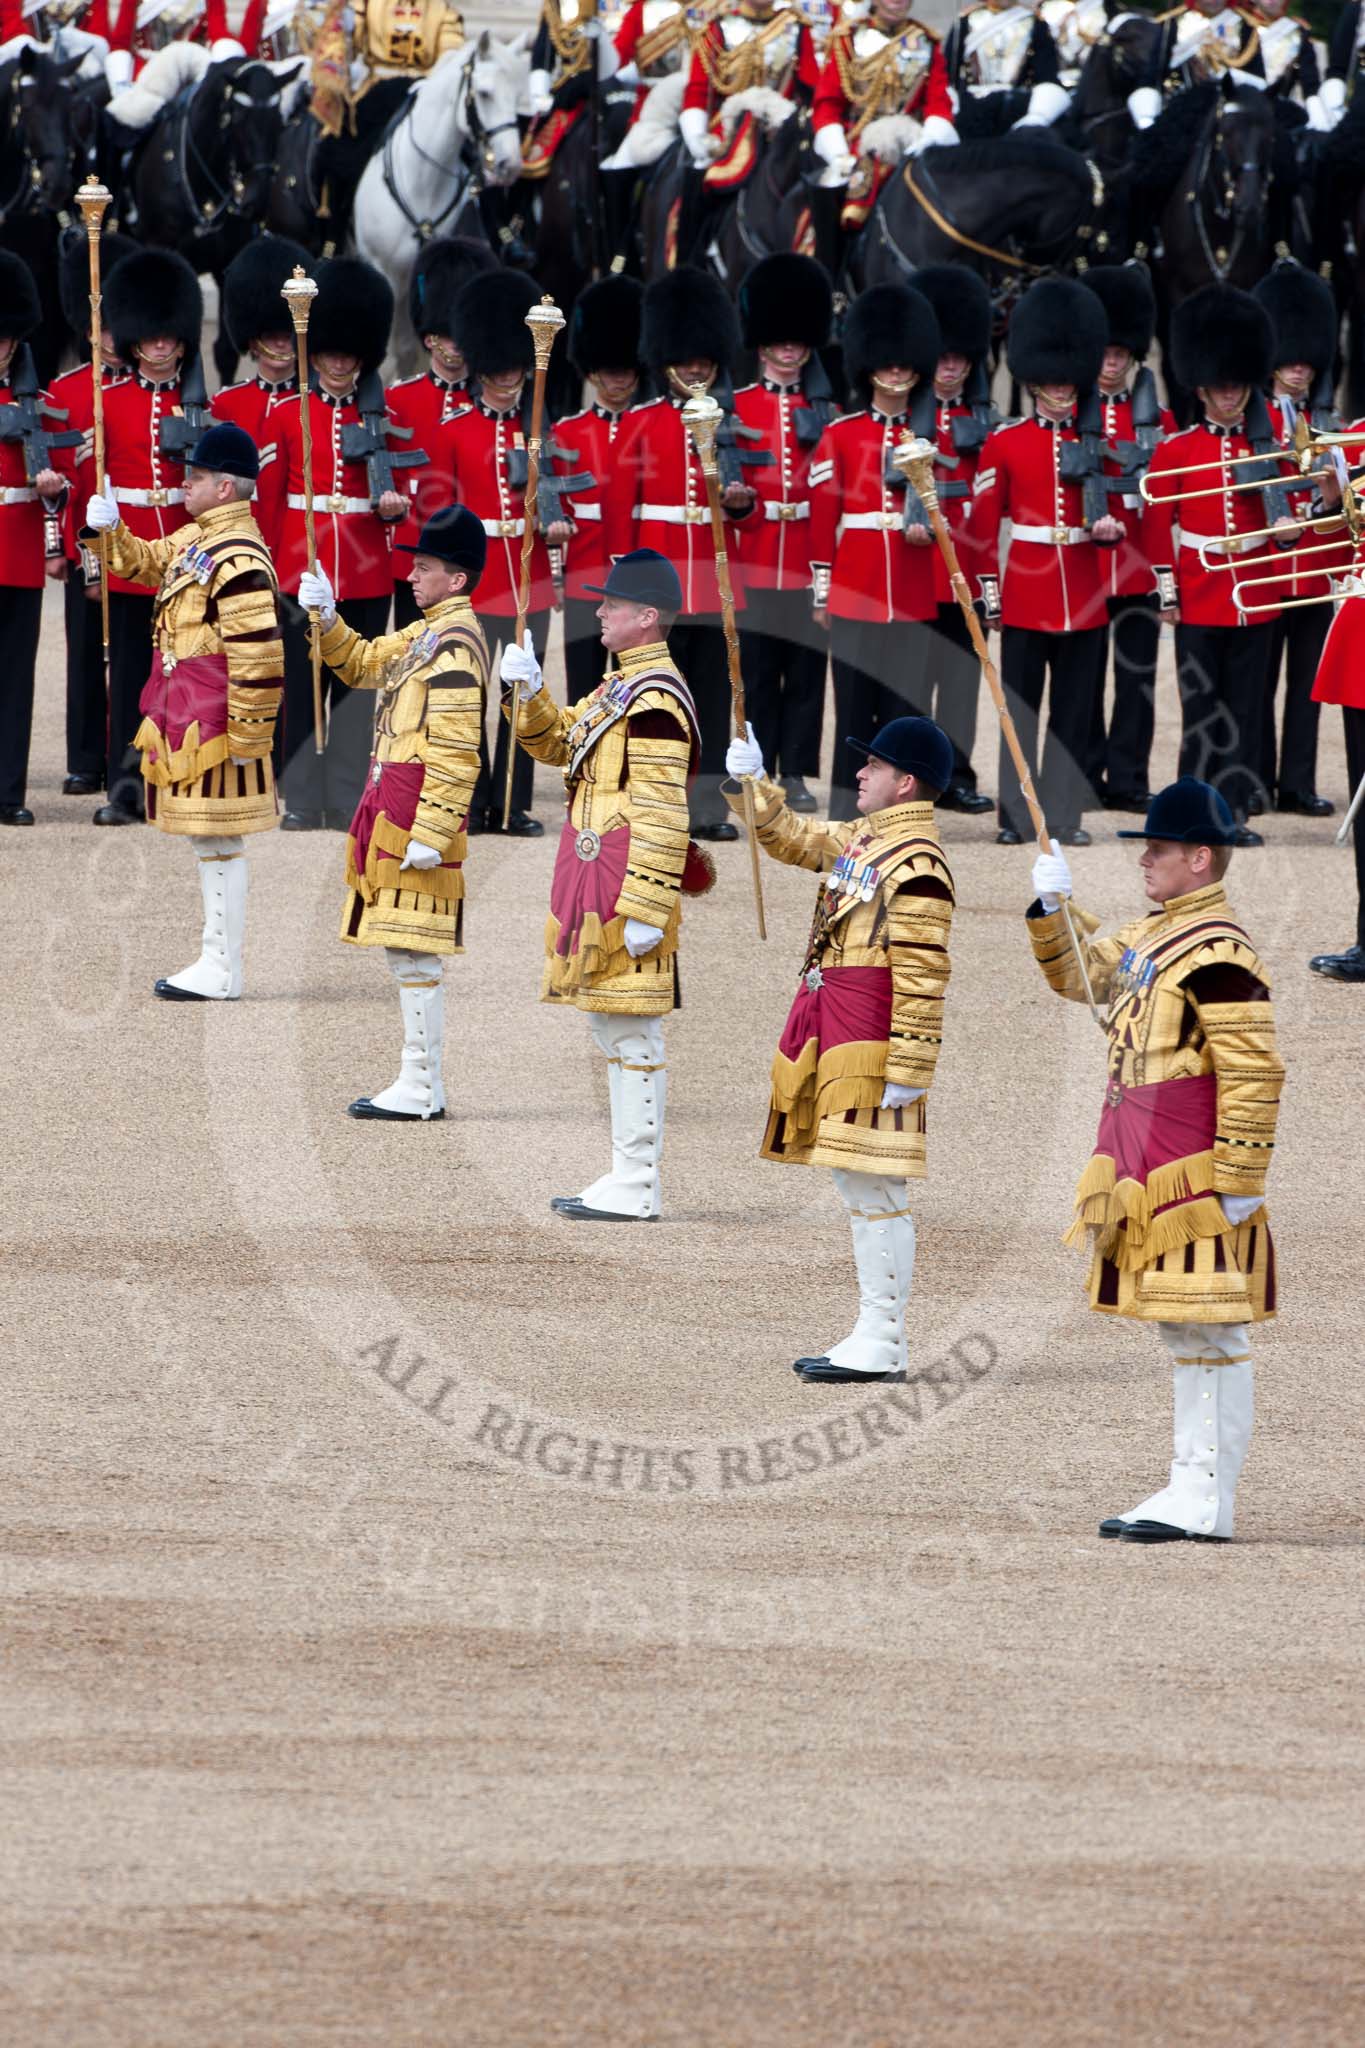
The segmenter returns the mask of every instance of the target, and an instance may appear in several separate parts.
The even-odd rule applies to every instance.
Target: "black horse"
[[[801,165],[809,153],[809,128],[799,111],[768,127],[759,114],[751,117],[752,164],[742,182],[718,194],[708,190],[679,142],[659,160],[645,192],[639,213],[643,273],[647,282],[679,264],[696,263],[715,269],[732,291],[761,256],[797,245],[802,215]]]
[[[305,97],[286,121],[276,155],[268,201],[266,224],[270,231],[291,238],[318,255],[337,253],[347,245],[354,197],[366,164],[382,144],[389,125],[400,113],[412,81],[398,76],[380,80],[354,105],[354,133],[347,127],[336,137],[325,131]]]
[[[75,103],[71,80],[81,58],[59,61],[29,47],[0,68],[0,244],[24,261],[34,275],[43,311],[42,326],[30,339],[39,379],[47,383],[59,367],[65,332],[58,285],[58,246],[63,219],[69,217],[76,179]]]

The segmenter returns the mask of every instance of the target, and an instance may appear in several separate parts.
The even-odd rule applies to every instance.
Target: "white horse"
[[[417,254],[426,239],[451,231],[470,188],[476,153],[482,153],[484,181],[502,185],[513,184],[521,172],[521,145],[517,114],[528,76],[525,35],[501,43],[485,30],[477,39],[447,54],[413,87],[379,151],[367,163],[356,190],[352,228],[359,255],[379,268],[392,284],[397,302],[391,353],[403,371],[413,367],[417,348],[407,317],[408,286]]]

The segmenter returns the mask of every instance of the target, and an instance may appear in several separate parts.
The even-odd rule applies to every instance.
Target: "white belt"
[[[373,507],[370,498],[349,497],[339,494],[315,494],[312,501],[312,507],[315,512],[326,514],[356,514],[372,512]],[[308,510],[307,502],[302,494],[288,493],[286,502],[289,509],[304,511]]]
[[[903,513],[898,510],[844,514],[839,523],[839,538],[845,532],[853,530],[891,530],[903,526]]]
[[[650,503],[641,503],[637,509],[637,519],[644,521],[655,521],[679,525],[701,523],[709,519],[709,506],[665,505]]]
[[[524,532],[524,518],[492,520],[485,519],[481,522],[486,535],[493,537],[508,538],[521,537]]]
[[[1262,547],[1261,541],[1235,535],[1219,537],[1187,533],[1182,529],[1179,535],[1179,545],[1202,555],[1205,551],[1224,556],[1238,556]]]
[[[595,502],[581,502],[574,500],[572,506],[572,517],[577,521],[600,521],[602,517],[602,509],[600,504]]]
[[[780,522],[808,519],[810,515],[810,505],[808,501],[788,502],[766,500],[764,504],[764,516],[767,521]]]
[[[0,503],[7,505],[15,505],[35,502],[37,497],[36,489],[32,487],[6,487],[0,493]]]
[[[1013,524],[1011,528],[1010,540],[1062,546],[1079,544],[1090,539],[1087,529],[1060,526],[1052,527]]]
[[[114,486],[111,494],[117,503],[148,507],[160,507],[184,502],[184,490],[178,488],[134,489]]]

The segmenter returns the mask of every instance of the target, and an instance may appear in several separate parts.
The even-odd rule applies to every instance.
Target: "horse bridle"
[[[444,223],[456,213],[466,197],[475,174],[463,157],[456,165],[444,162],[422,147],[413,128],[407,140],[421,161],[454,181],[453,195],[439,213],[429,219],[417,216],[399,190],[394,168],[394,143],[404,123],[411,120],[415,105],[415,87],[389,121],[382,144],[381,167],[386,191],[420,242],[429,241]],[[471,57],[463,76],[457,107],[465,128],[465,150],[472,146],[483,156],[487,145],[495,136],[519,127],[515,114],[504,121],[485,126],[479,117],[473,76],[477,59]]]
[[[41,187],[40,160],[30,154],[23,144],[20,135],[22,120],[27,110],[18,91],[19,77],[17,73],[12,83],[8,130],[19,151],[19,164],[14,191],[8,198],[0,200],[0,224],[12,218],[22,218],[37,208],[37,195]]]
[[[185,194],[190,203],[200,233],[214,226],[224,215],[237,212],[248,181],[255,175],[272,171],[274,164],[273,156],[243,165],[230,153],[233,174],[227,187],[222,184],[205,158],[191,131],[190,117],[203,83],[201,78],[176,112],[180,122],[177,167]],[[191,154],[217,202],[196,200],[190,172]],[[225,110],[218,117],[219,130],[231,130],[230,116]]]
[[[1226,281],[1240,253],[1245,233],[1244,223],[1237,223],[1229,246],[1217,249],[1211,245],[1205,216],[1206,182],[1216,154],[1227,157],[1225,132],[1223,126],[1224,104],[1221,100],[1202,139],[1196,164],[1194,212],[1201,252],[1214,278],[1221,283]],[[1261,173],[1264,166],[1254,158],[1229,164],[1224,179],[1224,205],[1220,208],[1214,199],[1213,212],[1219,220],[1231,220],[1237,179],[1247,172]]]

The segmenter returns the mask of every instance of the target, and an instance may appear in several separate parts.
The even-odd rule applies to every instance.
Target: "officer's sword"
[[[101,223],[113,196],[104,185],[91,179],[82,185],[75,195],[87,233],[90,279],[93,448],[97,492],[105,490],[105,449],[103,396],[103,369],[100,252]],[[110,632],[109,627],[109,580],[107,531],[102,530],[96,538],[99,567],[102,642],[106,696],[109,689]]]
[[[1051,838],[995,665],[958,560],[954,539],[940,506],[933,477],[934,447],[923,439],[908,439],[897,446],[892,459],[923,503],[999,717],[1002,731],[1014,762],[1022,793],[1043,853],[1052,854]],[[1092,1016],[1101,1029],[1108,1029],[1096,1003],[1083,950],[1066,897],[1061,899],[1060,907]]]

